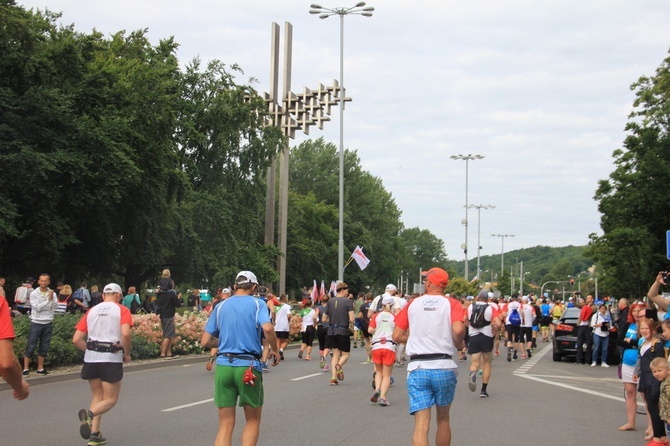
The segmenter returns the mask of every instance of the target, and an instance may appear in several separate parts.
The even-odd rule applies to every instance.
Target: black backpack
[[[131,314],[137,314],[140,310],[142,307],[140,303],[138,302],[140,297],[136,294],[134,295],[130,305],[130,310]]]
[[[471,315],[469,319],[469,323],[471,327],[479,329],[491,324],[491,321],[486,321],[485,314],[486,310],[489,306],[488,304],[480,305],[476,304],[472,304],[473,306]]]

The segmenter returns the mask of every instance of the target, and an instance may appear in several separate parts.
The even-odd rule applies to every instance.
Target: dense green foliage
[[[344,235],[346,260],[357,245],[361,245],[372,263],[362,272],[354,261],[345,269],[345,281],[356,291],[366,290],[368,285],[371,291],[380,290],[388,283],[397,283],[400,275],[412,270],[412,280],[416,279],[420,267],[426,268],[441,264],[446,258],[442,241],[428,231],[417,228],[405,229],[400,219],[401,213],[392,196],[384,187],[380,179],[363,170],[356,152],[346,150],[344,164]],[[335,145],[319,139],[304,142],[291,150],[289,186],[292,192],[289,207],[287,270],[287,287],[295,289],[313,279],[330,281],[337,278],[338,207],[339,203],[339,155]]]
[[[668,185],[670,181],[670,56],[661,63],[653,77],[643,76],[631,86],[636,96],[626,129],[628,133],[622,148],[614,151],[615,169],[608,179],[600,181],[595,196],[602,214],[601,220],[602,236],[592,235],[588,255],[596,260],[606,273],[604,281],[608,286],[616,287],[621,296],[638,298],[644,296],[659,270],[668,270],[669,262],[666,257],[666,231],[670,229],[670,216],[665,209],[668,199]]]
[[[0,274],[8,277],[8,284],[45,271],[74,285],[78,280],[117,280],[127,285],[152,284],[162,268],[171,267],[176,282],[203,287],[212,281],[228,284],[241,263],[265,278],[273,279],[275,251],[262,246],[262,219],[264,204],[264,172],[281,143],[278,131],[263,128],[263,102],[250,86],[234,84],[232,73],[240,70],[213,60],[205,69],[194,59],[182,72],[175,54],[177,43],[168,38],[153,47],[143,31],[120,32],[108,38],[99,33],[81,34],[72,27],[58,27],[56,13],[27,11],[6,0],[0,2],[0,165],[3,183],[0,199]]]

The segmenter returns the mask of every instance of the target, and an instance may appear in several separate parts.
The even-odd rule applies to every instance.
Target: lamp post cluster
[[[343,101],[347,100],[345,93],[344,83],[343,79],[344,75],[344,17],[347,15],[360,15],[366,17],[371,17],[375,7],[366,7],[366,2],[358,2],[354,7],[340,7],[332,8],[324,7],[318,4],[311,4],[309,13],[317,16],[321,19],[326,19],[332,16],[340,16],[340,69],[339,84],[341,91],[340,97]],[[339,159],[339,229],[338,252],[338,280],[343,282],[344,266],[344,225],[343,221],[344,207],[344,101],[339,108],[340,128]]]
[[[451,159],[456,160],[464,160],[466,168],[465,185],[465,218],[463,221],[465,228],[465,242],[461,246],[464,252],[464,277],[467,282],[469,280],[468,255],[468,211],[469,207],[468,202],[469,172],[469,161],[474,160],[483,159],[484,156],[476,154],[472,154],[464,155],[460,154],[450,156]]]

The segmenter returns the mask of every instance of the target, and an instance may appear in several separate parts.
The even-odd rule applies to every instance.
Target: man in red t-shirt
[[[4,297],[0,299],[0,375],[13,389],[13,394],[16,399],[22,400],[28,397],[29,393],[29,384],[23,379],[21,367],[13,351],[13,342],[15,335],[8,304]]]
[[[592,330],[589,324],[593,311],[594,296],[588,294],[586,298],[586,303],[579,297],[577,301],[577,305],[582,304],[580,315],[578,319],[577,326],[576,363],[586,364],[590,361],[591,355]],[[586,344],[586,352],[584,349],[584,344]]]

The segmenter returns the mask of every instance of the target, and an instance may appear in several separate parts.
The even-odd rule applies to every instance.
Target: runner
[[[392,308],[395,302],[392,296],[386,296],[382,302],[382,311],[374,315],[369,324],[368,332],[372,334],[372,360],[375,366],[375,391],[370,401],[374,403],[378,402],[380,406],[389,406],[386,396],[391,383],[391,376],[393,367],[396,357],[396,344],[392,339],[393,332],[395,327],[395,318],[392,312]]]

